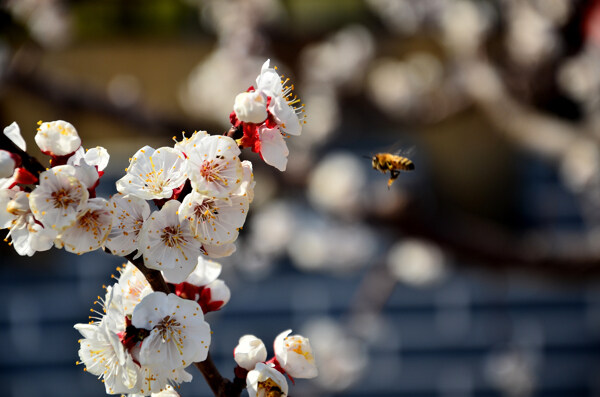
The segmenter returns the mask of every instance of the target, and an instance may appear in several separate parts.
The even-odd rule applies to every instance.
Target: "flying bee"
[[[401,171],[411,171],[415,169],[414,163],[406,157],[389,153],[377,153],[372,158],[372,164],[373,168],[383,173],[390,171],[390,178],[387,184],[389,189],[392,184],[397,178]]]

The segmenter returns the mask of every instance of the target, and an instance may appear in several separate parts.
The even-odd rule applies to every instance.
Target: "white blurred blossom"
[[[537,371],[538,364],[536,356],[525,350],[512,348],[507,350],[494,353],[487,358],[484,368],[484,373],[487,380],[507,397],[525,397],[533,395],[538,382]]]
[[[337,89],[348,85],[353,86],[360,82],[369,63],[373,58],[375,50],[375,40],[370,31],[360,25],[351,25],[345,27],[329,37],[322,42],[305,47],[300,54],[303,77],[308,84],[331,85]]]
[[[377,244],[377,238],[372,230],[360,224],[348,225],[314,221],[308,221],[299,225],[295,235],[288,246],[288,252],[295,265],[304,270],[338,272],[346,272],[354,270],[367,264],[376,252]]]
[[[433,92],[440,89],[443,81],[444,73],[443,66],[438,58],[426,52],[417,52],[401,60],[382,57],[373,63],[366,77],[366,91],[369,98],[383,111],[394,117],[399,117],[408,115],[420,106],[426,105]]]
[[[505,43],[509,54],[516,63],[526,66],[535,65],[545,59],[556,50],[557,34],[551,22],[526,2],[511,2],[507,12],[508,32]]]
[[[600,62],[600,52],[597,47],[591,46],[587,46],[583,52],[574,57],[568,59],[560,65],[557,76],[558,82],[561,88],[572,98],[582,103],[591,102],[597,103],[600,98],[600,73],[598,73],[598,65]]]
[[[348,388],[359,381],[368,364],[368,357],[365,346],[358,340],[347,334],[342,326],[326,318],[311,321],[302,331],[310,340],[319,371],[319,375],[314,381],[326,390],[339,392]]]
[[[255,212],[250,220],[249,232],[247,238],[249,239],[252,246],[259,254],[268,255],[278,255],[284,252],[294,234],[296,227],[296,219],[294,215],[295,209],[290,203],[283,201],[272,201]]]
[[[478,48],[483,38],[485,31],[489,28],[490,20],[478,2],[463,0],[449,1],[442,9],[440,18],[441,40],[451,51],[460,55],[474,53]]]
[[[6,5],[8,9],[15,18],[25,23],[35,40],[44,46],[53,48],[66,44],[70,37],[72,26],[72,21],[69,13],[62,1],[58,0],[8,0]]]
[[[592,184],[600,182],[599,176],[600,166],[600,155],[599,148],[587,139],[581,138],[573,142],[570,146],[565,149],[564,155],[560,164],[560,174],[565,185],[575,192],[581,192]]]
[[[363,202],[363,196],[367,179],[366,170],[364,166],[364,161],[352,154],[345,152],[338,152],[330,154],[317,164],[308,178],[308,196],[313,205],[320,209],[345,218],[352,218],[361,212]]]
[[[388,254],[387,263],[390,273],[400,281],[411,285],[420,286],[430,285],[440,281],[445,277],[446,273],[445,260],[443,252],[436,246],[420,240],[410,239],[404,239],[396,243],[390,250]]]

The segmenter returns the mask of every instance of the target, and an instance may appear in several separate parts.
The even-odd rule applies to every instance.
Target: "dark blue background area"
[[[397,285],[380,318],[386,325],[380,339],[369,348],[370,363],[365,375],[350,389],[337,394],[347,396],[500,396],[484,377],[484,369],[490,354],[512,346],[520,330],[531,331],[533,338],[522,338],[520,347],[535,349],[541,360],[535,374],[539,375],[535,396],[596,396],[600,361],[600,295],[596,285],[563,287],[517,276],[502,279],[459,268],[439,286],[422,289]],[[40,255],[35,263],[11,254],[4,248],[0,280],[0,336],[1,343],[0,380],[6,396],[104,396],[104,385],[76,365],[79,335],[72,327],[74,323],[85,322],[96,296],[104,294],[101,285],[111,283],[109,276],[120,263],[120,259],[98,252],[77,256],[56,250]],[[298,330],[307,320],[323,315],[341,319],[348,308],[361,275],[339,278],[303,274],[284,264],[268,278],[258,283],[244,282],[243,288],[236,289],[224,310],[206,316],[213,330],[212,355],[224,375],[229,377],[233,368],[232,350],[242,333],[252,333],[262,338],[271,351],[270,342],[279,331],[290,327]],[[189,368],[196,379],[180,389],[185,396],[211,395],[195,368]],[[309,294],[314,293],[324,298],[322,307],[315,301],[302,308],[291,299],[298,288]],[[291,395],[310,395],[315,392],[309,381],[300,380],[291,389]],[[440,379],[453,378],[454,370],[459,378],[458,387],[444,386]],[[467,300],[452,300],[456,291]],[[444,328],[448,317],[454,329]],[[459,380],[466,377],[466,386]]]

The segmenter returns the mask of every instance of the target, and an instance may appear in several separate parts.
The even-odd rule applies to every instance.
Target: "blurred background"
[[[77,128],[85,147],[105,146],[112,156],[98,194],[110,196],[131,155],[142,145],[167,146],[183,131],[206,130],[216,135],[227,130],[234,96],[252,84],[266,58],[291,80],[306,106],[307,122],[301,136],[289,138],[289,168],[284,174],[263,164],[252,152],[243,155],[255,163],[256,197],[234,255],[221,263],[233,296],[228,306],[207,318],[214,331],[211,353],[224,376],[233,377],[232,349],[247,332],[262,337],[269,349],[275,336],[288,327],[311,338],[321,373],[315,380],[299,380],[290,390],[291,396],[550,397],[600,396],[600,1],[566,0],[52,0],[4,0],[0,2],[0,120],[3,127],[17,120],[33,154],[38,155],[33,139],[38,120],[67,120]],[[55,249],[24,259],[3,243],[0,254],[0,383],[6,396],[104,396],[104,385],[75,365],[79,335],[71,326],[86,321],[91,305],[122,261],[100,252],[76,256]],[[372,169],[370,158],[377,152],[407,153],[417,168],[387,188],[388,177]],[[193,368],[194,381],[179,390],[184,397],[212,395],[198,372]]]

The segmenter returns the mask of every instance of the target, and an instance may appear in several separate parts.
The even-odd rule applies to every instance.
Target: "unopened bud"
[[[251,370],[254,369],[257,363],[266,361],[267,355],[266,348],[262,340],[253,335],[244,335],[239,340],[238,344],[234,350],[234,359],[239,366],[247,370]]]
[[[42,122],[35,137],[35,140],[41,151],[52,156],[65,156],[73,154],[81,145],[81,141],[76,130],[73,125],[65,121],[59,120],[58,121],[46,122]]]
[[[238,119],[243,122],[254,123],[262,123],[267,118],[266,101],[264,95],[254,91],[252,92],[247,92],[241,93],[236,96],[233,109]]]

